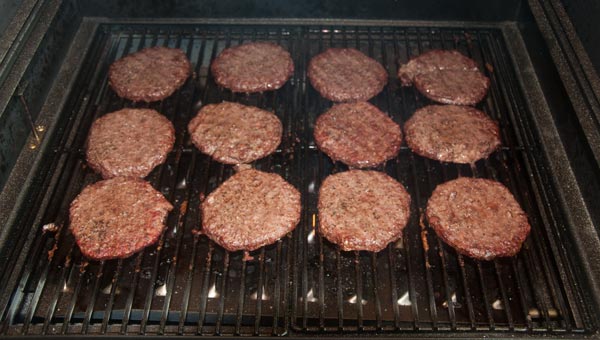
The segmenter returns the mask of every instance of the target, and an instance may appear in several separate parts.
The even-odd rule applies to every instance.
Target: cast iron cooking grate
[[[31,198],[35,208],[20,221],[21,238],[8,265],[25,256],[25,266],[0,274],[1,283],[10,275],[17,275],[16,287],[4,288],[2,295],[11,299],[1,307],[0,335],[59,334],[114,334],[299,335],[403,332],[448,335],[455,331],[505,334],[532,333],[570,334],[591,331],[592,325],[563,243],[561,214],[549,180],[539,159],[540,151],[500,28],[261,25],[111,25],[100,26],[69,99],[69,111],[61,117],[51,168],[44,178],[41,195]],[[429,102],[411,88],[401,88],[396,77],[397,63],[431,48],[458,49],[472,57],[492,80],[491,92],[479,107],[501,123],[503,147],[490,158],[471,167],[442,164],[419,157],[403,146],[399,156],[380,169],[401,181],[412,195],[412,217],[403,238],[378,254],[341,252],[314,232],[318,225],[316,204],[319,185],[328,174],[347,169],[341,164],[333,163],[316,148],[311,134],[315,117],[331,106],[308,83],[305,70],[310,57],[330,46],[355,47],[383,63],[390,75],[388,87],[371,101],[401,124],[416,110]],[[175,206],[159,244],[127,259],[88,263],[79,251],[68,231],[68,205],[84,186],[100,178],[85,166],[83,151],[91,121],[105,113],[130,106],[156,108],[174,123],[177,133],[176,146],[166,162],[147,177]],[[303,217],[297,229],[278,243],[251,253],[253,260],[242,262],[243,253],[229,253],[194,231],[199,229],[199,198],[213,190],[236,170],[215,162],[192,147],[185,127],[200,105],[224,100],[236,101],[274,111],[284,123],[283,142],[275,154],[254,163],[255,168],[279,173],[303,192]],[[517,258],[480,262],[461,256],[438,240],[420,217],[434,186],[459,175],[498,179],[509,187],[527,212],[534,230]],[[132,103],[118,98],[107,86],[107,69],[114,60],[145,47],[157,45],[183,48],[194,65],[195,77],[172,97],[155,104]],[[291,52],[296,66],[293,78],[279,91],[257,95],[236,94],[217,88],[209,72],[210,61],[225,47],[253,40],[268,40],[281,44]],[[42,225],[53,222],[61,228],[55,233],[42,231]]]

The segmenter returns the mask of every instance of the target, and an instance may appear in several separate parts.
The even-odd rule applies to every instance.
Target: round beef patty
[[[323,182],[319,192],[318,207],[319,213],[319,233],[333,243],[339,245],[341,249],[346,251],[363,250],[378,252],[385,248],[387,244],[400,238],[403,230],[408,221],[410,214],[410,196],[402,185],[390,177],[383,173],[375,171],[352,170],[328,176]]]
[[[294,229],[300,220],[301,204],[301,197],[299,192],[279,175],[250,169],[241,171],[230,178],[208,196],[201,204],[203,231],[208,237],[229,251],[235,251],[240,250],[251,251],[266,245],[273,243]]]
[[[175,140],[175,132],[172,123],[165,117],[156,111],[149,109],[124,109],[108,114],[97,119],[92,125],[87,142],[86,159],[91,168],[98,172],[105,178],[120,176],[145,177],[158,165],[164,162],[168,154],[172,150]]]
[[[294,68],[293,61],[288,51],[276,44],[268,42],[253,42],[236,46],[223,50],[211,65],[211,70],[216,83],[235,92],[244,92],[248,93],[275,90],[281,88],[293,74]]]
[[[317,118],[314,129],[314,136],[318,147],[334,160],[339,160],[350,166],[358,168],[374,167],[394,157],[398,154],[402,140],[402,135],[400,127],[384,113],[374,106],[367,102],[357,102],[355,103],[344,103],[335,105],[329,110]]]
[[[416,153],[425,157],[445,162],[464,163],[473,163],[480,159],[487,157],[501,145],[500,134],[498,125],[484,113],[474,108],[466,106],[444,105],[430,105],[417,110],[414,114],[404,125],[405,136],[408,146]]]
[[[95,183],[84,188],[71,204],[70,209],[70,228],[81,251],[86,257],[96,260],[104,260],[118,258],[125,258],[156,242],[165,227],[164,222],[168,214],[174,208],[167,200],[146,181],[134,178],[118,177]]]
[[[427,204],[426,215],[430,225],[441,239],[460,253],[479,260],[491,260],[497,257],[509,257],[517,254],[530,231],[530,226],[526,215],[508,189],[500,183],[488,179],[459,178],[437,186]]]
[[[182,86],[191,73],[191,64],[182,50],[174,48],[160,47],[151,47],[126,56],[116,61],[110,66],[109,75],[109,83],[113,90],[121,97],[134,101],[152,102],[167,98]]]
[[[449,51],[441,50],[432,50],[412,59],[406,64],[400,67],[398,74],[403,86],[415,85],[419,92],[430,99],[444,104],[473,105],[484,99],[489,87],[489,79],[480,72],[475,61],[454,50]]]
[[[187,126],[193,142],[199,150],[220,162],[228,164],[234,164],[247,163],[264,157],[274,152],[280,143],[282,135],[282,124],[275,114],[255,107],[231,102],[225,102],[218,104],[205,105]]]
[[[387,72],[380,63],[357,50],[352,48],[329,48],[324,52],[313,57],[309,64],[308,73],[312,86],[324,97],[335,102],[365,101],[373,97],[382,91],[387,82]]]

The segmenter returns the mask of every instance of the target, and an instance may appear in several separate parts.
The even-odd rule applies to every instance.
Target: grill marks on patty
[[[353,167],[376,166],[397,155],[402,139],[400,127],[374,106],[364,101],[378,94],[387,82],[387,73],[379,63],[354,49],[332,48],[312,58],[307,73],[315,89],[330,100],[350,103],[336,104],[315,122],[315,140],[321,150]],[[129,177],[115,177],[87,186],[72,203],[70,209],[71,229],[83,254],[92,259],[101,260],[126,257],[156,242],[165,227],[164,220],[173,206],[146,181]],[[430,225],[441,239],[465,255],[485,260],[500,256],[512,256],[518,252],[530,229],[526,216],[509,191],[499,183],[489,180],[460,178],[437,186],[427,206],[426,215]],[[351,170],[329,176],[323,181],[319,194],[319,233],[344,250],[379,251],[400,237],[410,215],[410,196],[402,185],[382,172]],[[203,233],[229,251],[251,251],[274,242],[293,230],[300,220],[301,194],[278,175],[250,169],[238,172],[214,191],[201,204]],[[156,111],[145,109],[124,109],[104,116],[93,123],[86,153],[90,166],[107,178],[118,176],[145,176],[157,165],[164,161],[174,142],[173,125]],[[193,143],[203,152],[223,163],[234,164],[251,162],[274,152],[281,141],[282,124],[274,114],[254,107],[228,102],[204,106],[188,126]],[[443,161],[470,163],[487,156],[500,145],[498,125],[473,107],[450,106],[429,106],[417,111],[406,124],[407,142],[416,153]],[[473,104],[484,98],[490,82],[477,68],[475,62],[455,51],[429,51],[402,66],[398,74],[404,86],[414,84],[426,97],[444,103]],[[143,50],[116,61],[110,68],[110,85],[120,96],[137,101],[161,100],[172,94],[189,76],[191,65],[181,50],[156,47]],[[236,92],[258,92],[280,88],[293,73],[293,63],[288,52],[276,44],[258,42],[225,49],[210,66],[217,83]]]
[[[403,86],[415,85],[418,91],[431,100],[446,104],[467,105],[474,105],[481,101],[487,93],[489,86],[489,79],[480,72],[475,61],[463,55],[457,51],[431,50],[412,59],[406,64],[400,67],[398,74]]]
[[[104,260],[118,258],[125,258],[156,242],[165,227],[164,222],[168,213],[174,208],[167,200],[146,181],[134,178],[118,177],[95,183],[84,188],[71,204],[70,209],[70,228],[81,251],[86,257],[96,260]]]
[[[109,75],[109,83],[111,87],[119,96],[136,102],[140,101],[147,102],[159,101],[168,97],[184,84],[191,73],[191,64],[182,50],[174,48],[160,47],[151,47],[126,56],[116,61],[110,66]]]
[[[501,145],[499,126],[484,113],[474,108],[466,106],[444,105],[430,105],[416,111],[404,126],[405,136],[408,146],[416,153],[422,156],[445,162],[464,163],[473,163],[482,158],[486,158]]]
[[[300,220],[301,204],[301,197],[299,192],[279,175],[250,169],[242,171],[232,176],[208,196],[201,204],[203,232],[218,244],[230,251],[244,250],[251,251],[266,245],[273,243],[294,229]]]
[[[491,260],[497,257],[507,257],[516,255],[530,232],[530,226],[526,215],[508,189],[500,183],[488,179],[460,178],[437,186],[427,204],[426,215],[430,225],[441,239],[462,254],[480,260]]]
[[[339,245],[342,250],[349,251],[354,250],[381,251],[391,242],[401,237],[402,231],[408,221],[410,213],[410,196],[401,184],[385,174],[376,171],[352,170],[328,176],[323,182],[319,192],[318,206],[319,214],[319,233],[333,243]]]
[[[175,131],[171,122],[157,111],[149,109],[123,109],[103,116],[94,121],[89,134],[86,151],[86,159],[91,168],[98,172],[105,178],[121,176],[145,177],[158,165],[163,163],[175,143]]]
[[[374,167],[394,157],[398,154],[402,140],[402,133],[400,127],[384,113],[374,106],[367,102],[357,102],[355,103],[346,103],[334,105],[331,109],[317,118],[314,130],[314,136],[318,147],[334,160],[340,160],[350,166],[358,168]]]
[[[210,104],[205,106],[199,111],[198,115],[191,120],[188,127],[193,142],[197,148],[217,161],[228,164],[248,163],[266,156],[274,152],[280,143],[283,129],[280,121],[275,114],[255,107],[229,102],[225,102],[218,104]]]
[[[229,89],[234,92],[244,92],[248,93],[259,92],[274,90],[281,88],[293,74],[294,68],[293,61],[288,51],[276,44],[268,42],[252,42],[228,48],[222,51],[213,62],[211,65],[211,71],[217,84]]]
[[[329,48],[324,52],[313,57],[310,61],[307,74],[313,87],[324,97],[332,101],[337,102],[365,101],[373,97],[382,91],[387,82],[387,73],[384,67],[378,62],[355,49],[349,48]]]

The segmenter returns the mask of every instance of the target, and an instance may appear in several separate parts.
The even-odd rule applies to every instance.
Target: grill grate
[[[500,29],[482,28],[304,26],[122,25],[101,25],[79,78],[79,86],[70,94],[72,115],[63,115],[50,174],[46,178],[42,195],[36,201],[37,211],[21,221],[24,247],[13,256],[28,256],[8,306],[1,306],[0,334],[182,334],[267,335],[406,331],[447,333],[457,331],[566,333],[585,332],[592,330],[562,242],[562,220],[539,155],[530,120]],[[413,198],[412,217],[403,238],[378,254],[341,252],[318,235],[317,196],[320,183],[329,174],[347,169],[343,164],[333,163],[316,148],[311,132],[316,117],[330,106],[308,83],[305,71],[310,57],[330,46],[356,47],[383,63],[391,76],[387,88],[371,101],[401,124],[418,108],[428,103],[411,88],[401,88],[396,78],[397,63],[431,48],[456,48],[475,59],[492,80],[491,92],[480,107],[500,123],[504,148],[472,167],[442,164],[419,157],[403,146],[399,156],[380,169],[404,183]],[[90,124],[97,116],[126,106],[151,107],[166,115],[174,123],[177,132],[176,147],[164,164],[147,177],[175,206],[159,244],[127,259],[101,262],[86,262],[67,230],[68,205],[84,186],[100,178],[84,166],[83,148]],[[193,231],[199,229],[199,196],[208,194],[233,173],[233,168],[216,163],[194,149],[186,132],[186,124],[201,104],[231,100],[275,111],[285,125],[282,144],[275,154],[253,164],[259,169],[279,173],[303,192],[303,218],[297,229],[278,243],[252,253],[253,261],[242,262],[243,254],[227,252]],[[481,263],[462,256],[440,242],[420,218],[428,197],[437,184],[459,176],[494,178],[508,185],[528,214],[534,230],[518,257]],[[107,69],[114,60],[144,47],[157,45],[183,48],[195,67],[195,77],[173,96],[156,104],[134,104],[120,99],[107,88]],[[208,71],[211,60],[225,47],[253,40],[271,40],[286,47],[297,65],[293,78],[279,91],[257,95],[234,94],[217,88]],[[41,225],[52,222],[62,227],[56,234],[41,232]]]

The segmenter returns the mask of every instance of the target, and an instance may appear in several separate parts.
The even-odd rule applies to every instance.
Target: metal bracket
[[[24,109],[26,118],[28,123],[31,130],[30,136],[27,142],[28,149],[33,150],[37,149],[40,144],[41,144],[42,138],[46,129],[45,125],[36,125],[33,120],[27,101],[24,94],[26,90],[28,84],[27,82],[23,85],[19,85],[17,88],[16,94]]]

